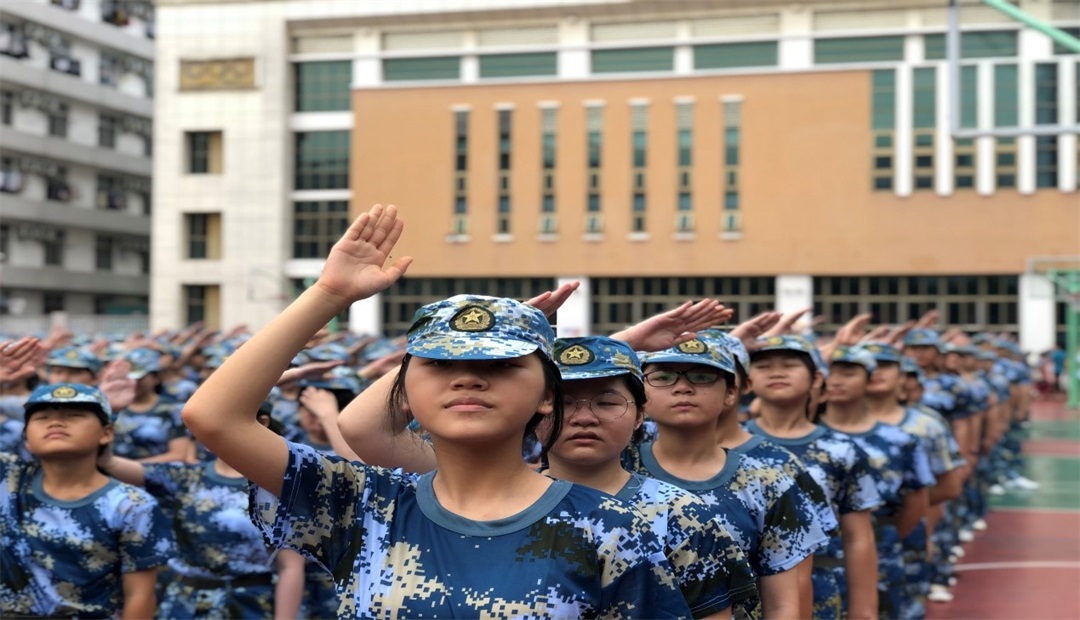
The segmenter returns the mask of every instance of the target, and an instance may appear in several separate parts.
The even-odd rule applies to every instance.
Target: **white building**
[[[630,135],[626,109],[639,110],[643,133],[649,108],[673,117],[675,106],[696,107],[714,124],[722,104],[732,104],[752,116],[754,102],[723,90],[698,101],[662,91],[662,85],[686,79],[716,79],[717,88],[751,88],[750,79],[777,85],[809,75],[841,80],[864,74],[866,87],[838,94],[861,118],[874,104],[874,130],[889,140],[876,145],[869,134],[842,146],[872,168],[858,184],[857,207],[887,217],[885,204],[970,212],[983,197],[996,204],[1032,198],[1044,205],[1075,200],[1077,188],[1077,141],[1074,131],[1051,137],[968,141],[954,152],[947,127],[949,86],[944,58],[945,0],[760,2],[685,0],[219,0],[159,0],[153,289],[151,323],[159,328],[204,319],[212,325],[264,324],[320,269],[321,259],[350,217],[367,203],[405,195],[428,212],[409,220],[410,234],[419,234],[425,260],[414,263],[409,281],[353,308],[349,322],[360,331],[399,331],[419,303],[466,289],[523,296],[564,279],[585,277],[585,285],[558,316],[566,333],[608,328],[697,294],[722,294],[745,315],[769,306],[789,309],[813,302],[832,327],[840,316],[871,310],[890,323],[937,306],[946,322],[966,328],[1016,332],[1030,349],[1045,349],[1057,336],[1054,301],[1018,259],[981,271],[977,261],[902,260],[866,273],[804,263],[732,274],[626,271],[631,261],[605,263],[600,250],[594,264],[537,272],[538,256],[552,247],[566,256],[586,247],[636,245],[626,254],[671,256],[698,242],[690,235],[653,234],[557,236],[531,222],[527,234],[486,234],[511,190],[470,199],[471,225],[485,233],[466,234],[450,181],[430,188],[423,177],[378,178],[380,150],[399,163],[406,148],[440,174],[451,169],[455,115],[471,119],[458,134],[477,166],[477,132],[494,153],[495,118],[514,118],[515,149],[540,135],[543,117],[575,135],[558,143],[585,149],[582,106],[612,110],[604,134]],[[965,30],[975,33],[963,43],[965,102],[963,127],[1077,125],[1077,56],[979,2],[965,1],[960,17]],[[718,206],[730,231],[709,235],[709,243],[734,258],[761,241],[762,209],[730,213],[726,204]],[[435,144],[412,133],[406,111],[395,116],[394,95],[413,102],[418,91],[439,105]],[[1074,1],[1023,0],[1019,7],[1043,21],[1080,32],[1080,11]],[[747,204],[781,184],[760,180],[773,161],[760,161],[744,187]],[[469,184],[494,187],[494,169],[460,171],[459,194]],[[534,89],[548,84],[567,101],[532,101],[511,88]],[[766,128],[747,128],[743,144],[776,145]],[[514,198],[515,210],[541,211],[538,191],[525,200]],[[585,178],[583,167],[559,171],[560,183]],[[539,184],[540,166],[514,176]],[[649,137],[650,148],[674,149],[666,139]],[[987,246],[973,236],[965,240],[978,252]],[[612,228],[629,217],[605,215]],[[640,85],[654,96],[625,94]],[[889,226],[869,217],[859,226]],[[649,222],[672,222],[666,211]],[[394,144],[395,130],[409,144]],[[1055,246],[1047,253],[1076,253]]]
[[[149,0],[17,0],[0,6],[0,228],[0,331],[24,332],[41,330],[51,312],[65,312],[77,327],[92,328],[145,324],[149,303],[153,64],[154,8]],[[94,315],[143,315],[142,319],[89,322],[76,320]]]

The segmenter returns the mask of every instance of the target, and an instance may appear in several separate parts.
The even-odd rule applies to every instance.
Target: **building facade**
[[[936,307],[949,326],[1017,333],[1029,349],[1047,349],[1059,336],[1060,310],[1042,277],[1027,272],[1030,257],[1080,255],[1078,196],[1078,55],[979,3],[963,4],[958,126],[963,129],[1041,128],[1046,135],[952,138],[943,2],[774,2],[424,1],[405,3],[235,2],[161,1],[160,75],[157,123],[155,265],[153,321],[165,326],[203,318],[226,324],[266,322],[320,267],[322,258],[352,217],[376,202],[397,204],[408,224],[398,250],[417,258],[407,278],[381,296],[354,306],[349,319],[356,330],[401,332],[422,303],[461,291],[528,297],[572,278],[584,286],[558,314],[560,333],[609,332],[689,298],[717,297],[746,317],[771,306],[786,310],[812,305],[832,328],[860,311],[896,323]],[[1073,32],[1080,32],[1080,11],[1075,3],[1032,0],[1019,3],[1028,14]],[[197,174],[201,158],[221,162],[215,173]]]
[[[0,331],[37,331],[51,312],[64,312],[72,319],[111,315],[140,319],[73,323],[87,327],[146,325],[149,303],[153,64],[154,9],[151,2],[134,0],[26,0],[5,3],[0,11],[0,235]]]

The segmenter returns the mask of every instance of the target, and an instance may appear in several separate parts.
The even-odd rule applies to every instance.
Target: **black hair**
[[[644,415],[644,409],[647,402],[647,394],[643,382],[628,374],[624,374],[619,377],[625,387],[630,393],[634,401],[635,415]],[[631,437],[631,444],[640,444],[645,440],[644,418],[641,425],[636,426]]]
[[[547,416],[538,412],[527,423],[523,438],[523,450],[529,437],[536,439],[536,429],[545,418],[549,417],[549,421],[551,433],[546,441],[542,443],[541,459],[545,459],[549,450],[553,447],[561,432],[564,419],[563,401],[564,397],[561,375],[556,364],[541,353],[533,353],[541,361],[546,389],[552,393],[552,413]],[[405,377],[413,355],[406,353],[402,361],[399,373],[391,389],[387,402],[387,411],[392,432],[396,435],[405,431],[414,418],[409,408],[405,388]]]
[[[265,416],[268,420],[267,428],[279,436],[284,434],[285,428],[283,424],[274,418],[272,414],[273,404],[268,401],[264,401],[257,410],[256,415],[257,420]]]
[[[22,431],[22,438],[25,442],[27,438],[27,425],[33,413],[47,408],[66,409],[89,410],[94,412],[104,428],[112,425],[104,411],[101,407],[90,403],[50,403],[42,402],[27,406],[24,415],[24,425]],[[100,458],[112,442],[109,443],[98,446],[97,457]],[[100,466],[96,466],[97,470],[101,473],[107,476],[112,476],[107,471],[103,470]]]

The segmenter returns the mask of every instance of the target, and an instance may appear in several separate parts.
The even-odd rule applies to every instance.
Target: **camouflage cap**
[[[790,335],[775,336],[759,338],[756,341],[756,346],[750,357],[762,353],[772,351],[789,351],[805,353],[813,356],[817,348],[808,340],[800,336]]]
[[[902,374],[916,375],[921,384],[925,379],[925,374],[914,359],[908,356],[901,357],[900,365]]]
[[[974,354],[979,360],[984,361],[997,361],[1000,357],[991,351],[983,350],[976,350]]]
[[[927,346],[940,347],[941,343],[940,336],[937,331],[929,328],[915,328],[908,332],[904,339],[904,346]]]
[[[618,376],[630,374],[639,382],[643,382],[640,360],[632,348],[624,342],[603,336],[593,336],[576,338],[556,339],[554,350],[555,360],[563,380],[577,380]]]
[[[735,371],[734,359],[725,346],[712,339],[695,338],[691,340],[661,351],[644,353],[641,357],[642,365],[657,363],[686,363],[710,366],[734,375]]]
[[[311,360],[308,356],[306,352],[300,350],[290,361],[290,367],[296,367],[301,366],[310,362]]]
[[[347,347],[339,343],[334,342],[321,344],[304,351],[311,361],[345,361],[349,359],[349,353]]]
[[[406,350],[410,354],[421,358],[474,360],[485,359],[504,359],[524,356],[538,351],[549,359],[553,359],[554,332],[548,320],[540,310],[512,299],[474,295],[459,295],[418,308],[407,336]]]
[[[881,362],[900,363],[903,356],[899,349],[889,344],[879,343],[869,343],[861,347],[871,354],[877,362]]]
[[[840,345],[831,353],[829,361],[830,365],[837,363],[847,363],[861,366],[871,373],[877,368],[877,362],[872,354],[864,348],[860,346],[852,346]]]
[[[312,387],[329,390],[347,390],[357,395],[361,390],[361,384],[355,370],[349,367],[343,366],[339,366],[330,370],[324,377],[320,378],[305,379],[300,381],[300,387]]]
[[[991,335],[984,333],[980,333],[973,336],[972,339],[973,343],[977,345],[986,344],[994,344],[994,339]]]
[[[703,330],[697,332],[699,338],[700,338],[708,344],[715,344],[726,349],[737,365],[742,368],[744,373],[749,373],[750,358],[749,354],[745,346],[741,340],[720,329],[711,328]]]
[[[45,365],[56,367],[85,369],[94,374],[98,373],[102,366],[102,362],[96,355],[85,349],[78,347],[71,346],[62,348],[51,352],[46,361]]]
[[[137,380],[152,372],[158,372],[162,370],[161,359],[161,355],[158,351],[148,348],[137,348],[127,353],[125,358],[131,366],[127,377]]]
[[[55,406],[71,408],[84,408],[94,411],[102,420],[106,424],[111,424],[115,419],[113,412],[105,395],[96,387],[70,383],[61,383],[39,386],[33,391],[24,405],[25,416],[29,417],[33,412]]]

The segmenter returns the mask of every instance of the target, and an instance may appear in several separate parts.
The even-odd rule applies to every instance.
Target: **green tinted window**
[[[1053,53],[1058,55],[1073,54],[1077,54],[1077,52],[1069,49],[1059,43],[1054,42]],[[1059,29],[1063,31],[1075,38],[1080,39],[1080,28],[1076,27]]]
[[[299,63],[295,65],[295,108],[297,112],[320,111],[348,111],[350,106],[351,61],[335,61],[333,62],[321,62]]]
[[[673,71],[674,62],[674,48],[670,47],[653,48],[594,50],[591,59],[593,73],[642,72]]]
[[[915,128],[930,128],[935,126],[936,114],[935,68],[916,68],[914,72],[914,100],[913,123]]]
[[[694,63],[695,69],[720,69],[746,67],[773,66],[778,65],[778,43],[773,41],[758,42],[706,45],[694,46]]]
[[[960,120],[961,126],[965,128],[973,128],[977,126],[977,74],[976,67],[972,66],[961,67],[960,84],[961,99]]]
[[[349,185],[348,172],[350,131],[327,131],[325,132],[308,132],[296,134],[294,178],[295,176],[295,189],[347,189]]]
[[[456,80],[460,78],[460,58],[456,56],[450,57],[434,57],[387,59],[383,60],[383,80],[388,81],[437,80]]]
[[[1037,64],[1035,68],[1035,123],[1042,125],[1052,125],[1058,122],[1058,103],[1057,64]]]
[[[872,79],[872,129],[891,130],[895,128],[895,72],[891,70],[878,70],[873,72]]]
[[[992,31],[988,32],[961,32],[961,58],[1009,57],[1018,55],[1018,33],[1014,31]],[[925,56],[927,60],[945,59],[946,46],[944,33],[924,36]]]
[[[994,107],[995,127],[1014,127],[1018,125],[1018,73],[1016,65],[995,65],[994,70]]]
[[[819,39],[814,42],[814,64],[826,64],[895,61],[902,61],[904,54],[904,39],[898,35],[888,37],[859,37],[849,38]]]
[[[553,76],[557,74],[557,56],[555,52],[509,54],[480,56],[480,78],[522,77],[527,76]]]

